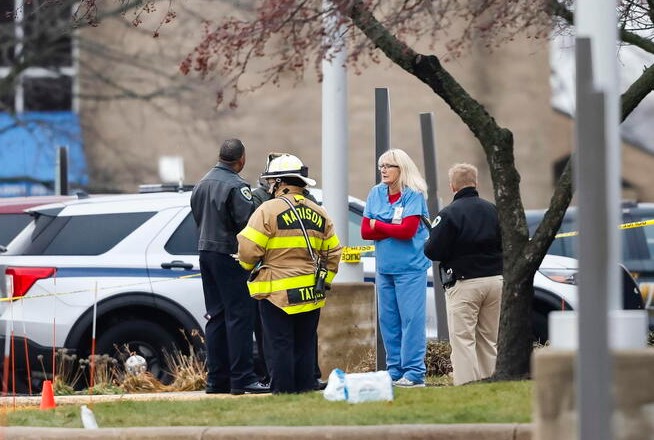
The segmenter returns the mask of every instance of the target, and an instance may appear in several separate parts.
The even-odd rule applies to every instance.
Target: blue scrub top
[[[417,232],[410,240],[402,240],[394,238],[388,238],[381,240],[375,240],[376,272],[384,274],[398,274],[410,271],[418,271],[425,270],[431,265],[431,261],[426,258],[423,251],[424,244],[429,234],[424,224],[420,222]],[[389,203],[387,185],[382,183],[373,187],[368,195],[364,212],[364,216],[371,219],[380,220],[387,223],[391,223],[396,207],[403,207],[402,218],[416,215],[429,217],[425,196],[409,188],[404,188],[399,199],[393,204]]]

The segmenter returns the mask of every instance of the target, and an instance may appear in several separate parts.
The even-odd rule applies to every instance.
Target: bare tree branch
[[[621,105],[622,109],[621,116],[621,122],[625,120],[647,95],[654,90],[654,65],[651,65],[645,69],[641,76],[633,82],[625,92],[621,95]]]

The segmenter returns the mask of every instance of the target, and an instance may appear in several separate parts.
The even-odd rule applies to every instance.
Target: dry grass
[[[149,372],[128,373],[118,360],[107,355],[97,355],[84,359],[79,359],[74,355],[69,355],[67,349],[62,349],[57,352],[55,361],[56,369],[55,378],[53,382],[54,395],[93,394],[150,393],[180,391],[192,391],[203,390],[206,385],[206,373],[205,362],[195,349],[193,344],[187,339],[188,345],[188,354],[178,350],[170,354],[165,352],[168,371],[173,378],[173,382],[169,385],[164,384]],[[129,351],[129,347],[123,347],[124,356],[125,360],[135,353]],[[204,342],[198,332],[190,336],[199,338]],[[41,355],[40,360],[45,376],[46,374]],[[88,380],[93,370],[93,381]],[[83,391],[78,390],[84,386]]]
[[[374,349],[369,349],[360,360],[358,363],[351,365],[346,365],[345,371],[349,373],[357,373],[372,372],[376,370],[376,353]]]
[[[448,341],[436,340],[428,340],[425,362],[427,371],[427,376],[447,376],[452,372],[452,368],[450,360],[451,349]],[[345,371],[352,373],[371,372],[376,370],[376,353],[374,349],[370,349],[357,364],[347,366]]]
[[[166,353],[166,358],[167,364],[174,379],[169,388],[174,391],[190,391],[201,390],[205,388],[207,378],[206,367],[206,363],[196,352],[194,344],[189,341],[184,333],[189,349],[189,354],[185,354],[178,351],[171,354]],[[192,338],[199,338],[203,344],[204,340],[198,331],[194,331],[191,335]]]
[[[124,374],[122,381],[120,383],[120,389],[126,393],[153,393],[169,391],[175,391],[163,384],[150,373],[146,371],[146,372],[135,374]]]
[[[78,359],[75,354],[69,354],[67,349],[63,348],[56,351],[55,356],[55,373],[53,381],[53,391],[55,395],[70,395],[75,394],[83,381],[87,393],[98,394],[115,394],[120,392],[118,385],[118,379],[117,360],[107,355],[94,355],[84,359]],[[43,356],[39,354],[38,359],[43,370],[44,376],[47,376],[43,362]],[[89,379],[92,371],[93,377],[92,381]]]

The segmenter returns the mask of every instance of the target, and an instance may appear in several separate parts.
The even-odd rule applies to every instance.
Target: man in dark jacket
[[[503,280],[502,243],[497,209],[493,204],[480,198],[477,189],[477,168],[469,164],[461,163],[450,167],[449,174],[450,188],[454,193],[453,202],[438,213],[433,223],[429,238],[424,247],[425,255],[432,260],[440,262],[440,272],[445,291],[454,385],[458,385],[490,377],[494,373],[497,353],[497,344]]]
[[[253,368],[252,337],[254,324],[255,302],[250,296],[246,284],[248,272],[241,268],[234,256],[238,248],[236,236],[246,224],[254,209],[249,185],[238,174],[245,166],[245,148],[239,139],[228,139],[221,145],[218,164],[208,172],[194,188],[191,198],[191,209],[200,234],[198,246],[201,275],[207,312],[205,316],[207,320],[205,331],[207,351],[207,393],[227,393],[236,394],[269,392],[269,388],[259,383]]]

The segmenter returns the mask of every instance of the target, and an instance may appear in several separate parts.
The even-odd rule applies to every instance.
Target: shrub
[[[451,348],[448,341],[438,340],[429,340],[427,344],[427,349],[425,359],[426,368],[427,372],[427,376],[447,376],[452,370],[450,359]],[[374,349],[370,349],[364,356],[359,363],[351,366],[347,366],[346,371],[351,373],[366,372],[370,372],[375,371],[376,363],[376,353]]]
[[[427,346],[427,350],[425,358],[425,362],[428,376],[445,376],[452,372],[452,366],[450,360],[451,349],[449,341],[441,340],[429,340]]]

